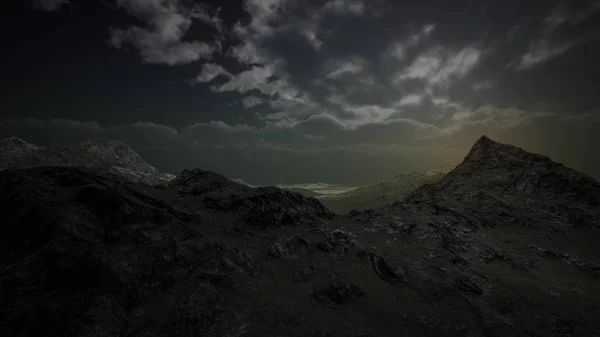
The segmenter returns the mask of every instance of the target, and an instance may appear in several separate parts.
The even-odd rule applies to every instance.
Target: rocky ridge
[[[137,153],[124,143],[118,141],[96,140],[86,140],[70,146],[49,148],[42,148],[28,143],[18,137],[11,137],[0,141],[0,169],[13,168],[27,168],[43,166],[55,166],[86,167],[95,171],[132,182],[141,182],[149,184],[161,184],[169,181],[174,175],[159,172],[156,168],[144,161]]]

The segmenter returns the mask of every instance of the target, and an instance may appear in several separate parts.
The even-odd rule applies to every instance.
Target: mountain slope
[[[0,169],[13,168],[28,168],[40,166],[81,166],[90,168],[100,173],[107,174],[129,181],[153,184],[161,184],[175,177],[171,174],[161,173],[154,167],[144,161],[138,154],[125,144],[121,142],[100,140],[89,141],[83,141],[67,147],[43,148],[30,144],[16,137],[12,137],[0,141]]]
[[[364,186],[348,192],[335,195],[325,196],[321,197],[317,196],[323,204],[336,213],[343,214],[353,210],[363,211],[363,210],[379,208],[404,198],[420,186],[438,181],[447,173],[454,168],[450,166],[443,166],[432,170],[398,175],[391,180],[372,185]]]
[[[300,337],[491,336],[577,336],[586,337],[600,335],[600,232],[593,221],[600,207],[595,202],[598,183],[546,158],[482,138],[462,164],[437,183],[420,188],[404,201],[376,210],[354,212],[345,217],[335,217],[315,199],[275,188],[253,188],[231,181],[218,174],[197,169],[185,171],[169,183],[158,186],[130,183],[83,168],[45,167],[0,170],[0,336],[226,336],[233,337],[286,336]],[[559,200],[580,211],[582,218],[575,222],[566,218],[558,231],[547,219],[564,216]],[[498,197],[510,208],[496,210]],[[534,183],[541,172],[547,173],[543,183]],[[495,198],[472,197],[483,191]]]
[[[484,135],[474,145],[462,163],[444,177],[440,182],[422,187],[407,197],[405,203],[418,210],[436,214],[444,213],[454,221],[466,221],[473,227],[484,227],[507,226],[513,224],[538,227],[543,220],[544,225],[556,231],[564,231],[577,227],[600,226],[600,184],[590,177],[555,162],[546,156],[530,153],[511,145],[496,143]]]

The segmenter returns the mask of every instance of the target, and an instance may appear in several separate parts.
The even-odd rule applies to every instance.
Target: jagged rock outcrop
[[[54,166],[85,167],[96,172],[108,175],[131,182],[140,182],[148,184],[164,184],[174,177],[173,175],[159,172],[156,168],[144,161],[137,153],[124,143],[118,141],[92,140],[83,141],[70,146],[49,148],[42,148],[28,143],[18,137],[12,137],[0,141],[0,169],[13,168],[27,168],[43,166]]]

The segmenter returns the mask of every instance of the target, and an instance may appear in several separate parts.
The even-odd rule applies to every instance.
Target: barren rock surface
[[[156,186],[126,182],[85,168],[45,167],[0,170],[0,336],[326,336],[330,337],[433,336],[600,336],[600,237],[599,233],[600,183],[543,156],[481,138],[461,164],[440,181],[418,189],[405,200],[380,209],[335,216],[317,200],[275,188],[251,188],[206,171],[189,169],[168,184]]]

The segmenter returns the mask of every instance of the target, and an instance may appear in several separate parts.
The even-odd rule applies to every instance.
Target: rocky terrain
[[[399,200],[403,199],[422,185],[434,183],[442,179],[442,178],[455,167],[449,166],[442,166],[435,169],[426,171],[397,175],[392,180],[370,185],[360,187],[351,191],[339,194],[322,196],[314,195],[329,209],[340,214],[344,214],[352,210],[364,211],[370,209],[380,208]]]
[[[419,188],[404,200],[376,210],[350,212],[344,216],[334,215],[316,199],[272,187],[253,188],[200,169],[186,170],[168,183],[156,186],[124,181],[86,168],[48,167],[0,170],[0,336],[204,336],[255,337],[514,336],[600,336],[600,183],[542,156],[483,138],[476,143],[463,162],[439,181]]]
[[[42,148],[28,143],[18,137],[11,137],[0,141],[0,169],[11,168],[27,168],[43,166],[52,166],[85,167],[98,173],[131,182],[142,182],[148,184],[161,184],[167,182],[175,176],[171,174],[161,173],[154,167],[144,161],[137,153],[124,143],[116,141],[97,140],[80,142],[71,146],[48,148]]]

